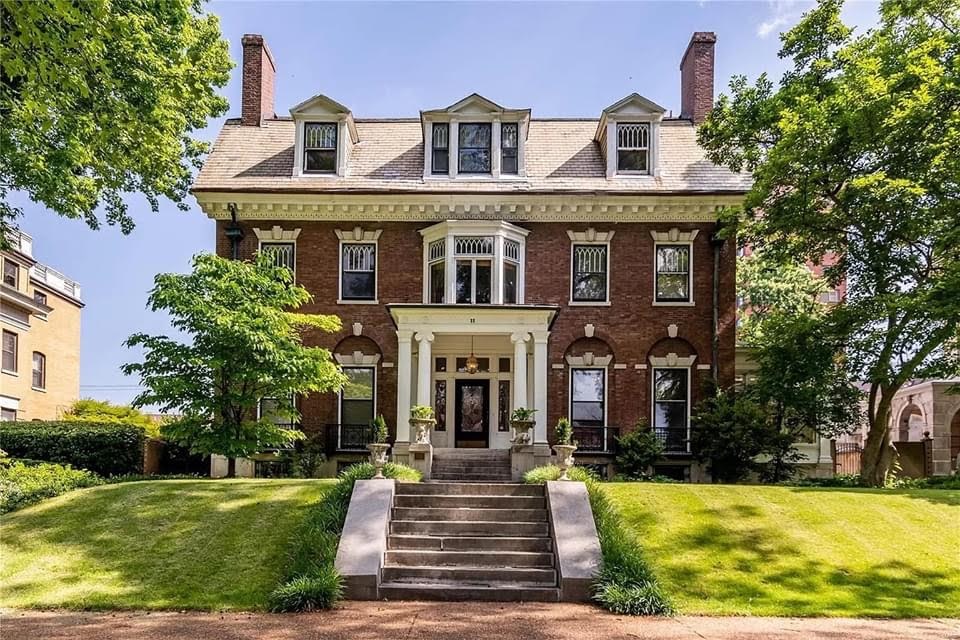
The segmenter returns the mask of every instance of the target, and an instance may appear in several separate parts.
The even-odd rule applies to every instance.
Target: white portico
[[[537,409],[534,445],[547,446],[547,409],[548,337],[558,307],[542,305],[473,305],[396,304],[387,306],[397,328],[398,344],[397,371],[397,434],[394,454],[400,462],[407,457],[411,438],[409,420],[411,405],[433,406],[437,422],[430,439],[435,447],[474,447],[506,449],[510,447],[509,414],[517,407]]]

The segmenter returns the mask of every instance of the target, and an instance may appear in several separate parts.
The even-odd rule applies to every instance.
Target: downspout
[[[231,222],[226,228],[225,233],[231,244],[231,259],[235,260],[239,260],[239,245],[244,236],[243,230],[238,223],[237,218],[237,204],[232,202],[227,205],[231,215]]]
[[[719,390],[719,346],[720,342],[719,329],[719,291],[720,261],[722,249],[725,243],[725,239],[721,237],[722,226],[718,224],[710,239],[713,250],[712,306],[712,333],[711,374],[715,388]]]

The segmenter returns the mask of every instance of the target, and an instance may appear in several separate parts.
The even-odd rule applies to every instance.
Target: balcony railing
[[[690,444],[689,431],[687,427],[680,428],[654,428],[654,434],[664,443],[665,453],[669,454],[690,453]]]
[[[573,428],[573,440],[577,443],[578,451],[582,453],[607,453],[612,454],[616,453],[616,439],[619,435],[619,427],[613,426],[591,426],[575,425]]]
[[[373,427],[369,425],[351,424],[326,424],[325,433],[326,452],[328,456],[338,453],[366,453],[368,444],[374,442],[375,436]]]

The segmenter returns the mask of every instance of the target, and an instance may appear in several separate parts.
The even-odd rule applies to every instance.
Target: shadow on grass
[[[4,517],[1,537],[5,551],[0,570],[2,584],[0,600],[9,607],[63,607],[87,609],[126,608],[256,609],[264,607],[267,594],[277,584],[291,538],[312,499],[304,499],[303,490],[282,481],[243,482],[221,481],[152,481],[102,486],[39,505]],[[319,491],[307,493],[309,498],[318,497]]]
[[[755,505],[743,503],[716,507],[703,507],[689,513],[690,519],[680,527],[672,526],[668,547],[647,548],[647,555],[655,561],[658,575],[665,581],[668,592],[688,602],[699,601],[703,603],[697,612],[762,615],[899,617],[960,616],[960,578],[946,557],[941,571],[910,565],[911,542],[904,542],[903,559],[870,562],[870,548],[850,548],[850,557],[834,563],[818,560],[799,544],[788,526]],[[639,527],[633,509],[627,521],[637,530],[642,545],[645,530],[661,525],[660,518],[643,516]],[[875,525],[882,530],[883,521]]]

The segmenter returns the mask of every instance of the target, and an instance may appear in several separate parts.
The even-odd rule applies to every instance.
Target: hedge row
[[[90,472],[50,463],[26,463],[16,461],[12,462],[0,462],[0,515],[35,503],[45,498],[53,497],[74,489],[97,485],[103,482],[97,475]]]
[[[8,422],[0,424],[0,448],[13,458],[21,458],[66,464],[78,469],[85,469],[103,476],[143,473],[145,434],[141,426],[112,423],[57,421]]]

